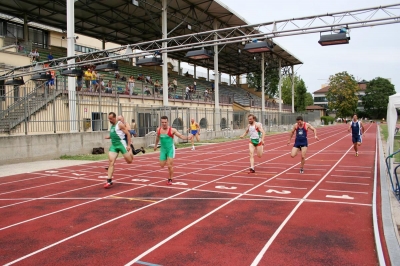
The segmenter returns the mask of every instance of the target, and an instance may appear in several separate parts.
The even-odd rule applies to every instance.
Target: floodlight
[[[321,46],[325,46],[343,44],[348,44],[350,39],[351,38],[347,36],[346,33],[340,33],[336,34],[321,35],[320,38],[320,39],[318,42]]]
[[[200,49],[200,50],[189,51],[187,52],[185,57],[187,57],[191,59],[197,60],[204,59],[208,59],[212,57],[213,57],[214,53],[212,51],[204,49]]]
[[[149,58],[143,58],[141,59],[137,58],[136,63],[137,66],[141,65],[144,66],[154,66],[161,65],[163,62],[161,58],[153,57]]]
[[[244,48],[244,50],[246,50],[251,53],[259,53],[263,52],[272,51],[272,45],[270,45],[266,42],[265,41],[261,41],[259,42],[255,42],[247,43]]]
[[[21,77],[19,78],[14,78],[11,80],[9,80],[5,81],[4,85],[9,85],[20,86],[25,84],[23,78]]]
[[[41,73],[40,73],[33,75],[31,78],[31,80],[42,81],[46,81],[51,79],[52,78],[51,74]]]
[[[79,76],[83,76],[83,71],[78,69],[70,69],[62,71],[61,75],[64,76],[75,77]]]
[[[107,72],[114,71],[118,70],[118,65],[115,63],[106,63],[108,64],[104,64],[96,66],[95,70],[98,71],[102,71]]]

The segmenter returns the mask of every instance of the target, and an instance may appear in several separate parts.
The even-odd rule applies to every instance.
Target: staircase
[[[44,84],[34,89],[24,97],[14,98],[15,102],[8,107],[7,109],[0,111],[0,133],[10,133],[12,129],[18,126],[33,115],[42,109],[47,107],[48,103],[52,102],[56,98],[63,92],[61,91],[57,91],[53,92],[49,95],[45,93],[39,93],[39,90],[44,90]],[[9,100],[12,97],[8,96]]]

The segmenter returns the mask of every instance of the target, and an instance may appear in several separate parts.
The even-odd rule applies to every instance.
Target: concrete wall
[[[110,146],[110,140],[104,138],[109,135],[109,132],[105,131],[103,132],[66,133],[60,134],[37,135],[27,136],[20,136],[0,137],[0,146],[2,151],[0,154],[0,165],[2,165],[19,162],[26,162],[51,159],[56,159],[63,155],[91,154],[93,148],[100,147],[104,147],[107,151]],[[144,146],[144,138],[135,138],[134,141],[135,147]]]

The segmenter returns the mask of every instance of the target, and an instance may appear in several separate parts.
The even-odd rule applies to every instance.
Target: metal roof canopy
[[[161,0],[138,0],[139,6],[133,5],[131,0],[77,0],[75,4],[75,33],[123,45],[147,41],[154,41],[162,38],[161,25],[161,17],[162,7]],[[219,1],[211,0],[170,0],[168,4],[168,20],[167,24],[168,38],[178,36],[213,30],[214,21],[218,21],[218,28],[224,28],[248,25],[246,21]],[[66,16],[66,0],[12,0],[8,1],[0,1],[1,12],[13,16],[23,18],[26,14],[28,22],[34,22],[65,30],[67,25]],[[260,70],[260,56],[249,53],[243,49],[244,45],[240,43],[228,44],[219,47],[219,71],[232,75],[253,72]],[[282,58],[282,66],[301,64],[303,63],[277,44],[272,54],[266,56],[266,62],[270,62],[269,66],[276,66],[277,58]],[[167,54],[171,58],[195,64],[210,69],[214,69],[213,60],[191,60],[185,57],[185,51]],[[243,29],[246,33],[250,33],[250,29]],[[253,29],[253,33],[258,31]]]

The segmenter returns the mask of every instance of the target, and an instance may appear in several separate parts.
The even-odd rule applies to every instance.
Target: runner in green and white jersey
[[[167,163],[169,175],[167,185],[172,185],[173,173],[173,160],[175,156],[174,135],[184,140],[191,140],[192,136],[187,137],[179,133],[176,129],[169,126],[168,123],[168,116],[161,116],[161,127],[157,128],[157,133],[156,142],[154,148],[155,152],[157,149],[158,143],[161,142],[160,157],[160,166],[163,168]]]
[[[133,154],[129,152],[130,148],[128,144],[131,143],[131,137],[129,132],[123,123],[117,120],[116,114],[114,112],[110,112],[108,117],[110,124],[111,122],[110,135],[105,139],[111,139],[111,147],[109,148],[109,152],[108,156],[109,158],[108,177],[107,182],[104,186],[104,188],[108,188],[113,185],[112,178],[113,178],[114,166],[116,160],[120,151],[128,164],[132,163],[133,159]],[[127,138],[127,141],[124,139],[126,134]]]

